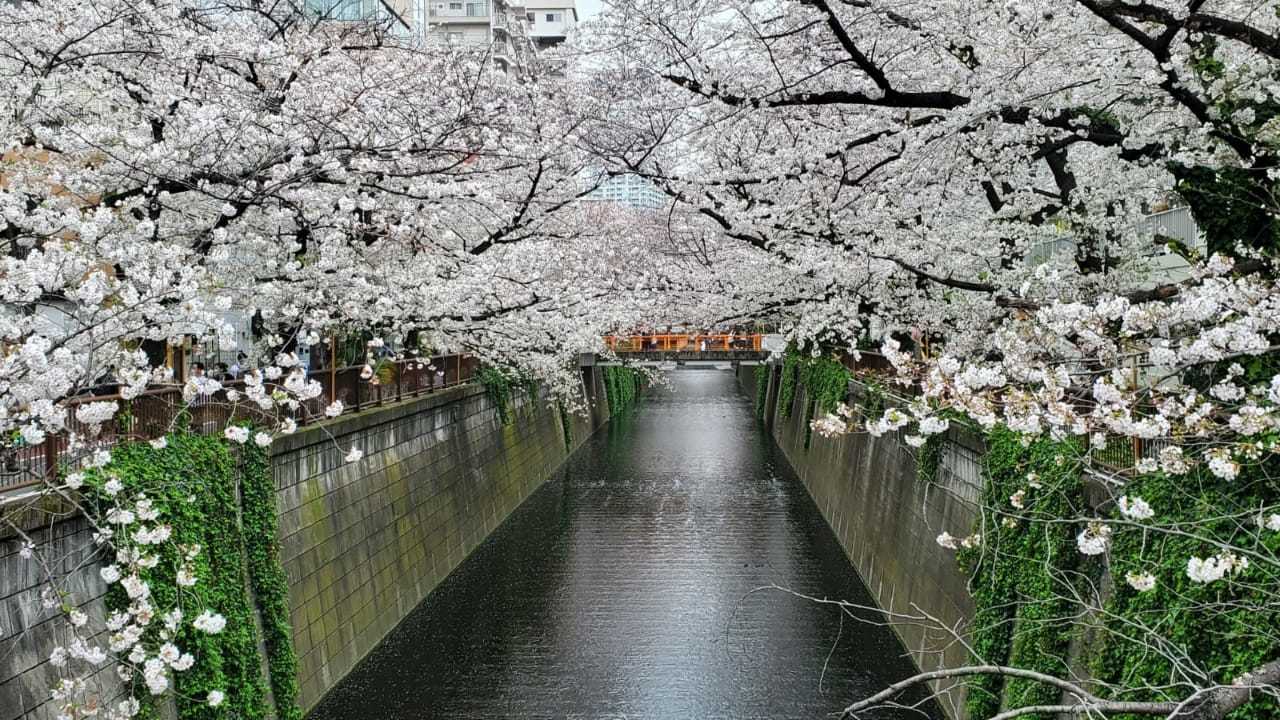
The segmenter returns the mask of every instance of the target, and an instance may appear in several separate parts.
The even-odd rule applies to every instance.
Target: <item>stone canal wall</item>
[[[482,387],[461,387],[391,409],[374,410],[289,437],[273,446],[273,468],[278,489],[282,559],[289,583],[295,645],[299,660],[300,705],[308,711],[532,493],[609,417],[597,371],[589,373],[599,399],[590,418],[570,416],[571,431],[568,444],[557,409],[518,390],[512,399],[512,421],[504,425]],[[364,459],[345,465],[341,458],[352,445],[363,449]]]
[[[50,699],[50,689],[58,683],[61,673],[47,661],[54,646],[67,642],[68,627],[57,604],[47,608],[43,598],[48,587],[46,571],[36,563],[18,556],[24,543],[31,542],[63,580],[60,589],[76,599],[98,627],[102,625],[105,585],[98,573],[99,564],[93,556],[93,529],[85,518],[76,514],[71,504],[47,498],[32,505],[30,498],[21,501],[22,511],[0,512],[4,516],[0,526],[0,720],[52,719],[57,714]],[[102,670],[88,681],[105,696],[113,699],[122,691],[112,672]]]
[[[601,370],[583,369],[592,409],[589,417],[570,415],[567,440],[558,409],[520,389],[513,392],[510,422],[503,424],[483,387],[463,386],[338,419],[277,440],[272,447],[272,468],[277,490],[282,562],[288,578],[292,628],[299,664],[300,705],[308,711],[569,457],[609,416]],[[0,684],[0,720],[51,720],[57,714],[48,694],[59,674],[48,662],[50,650],[65,639],[65,623],[42,604],[43,572],[18,554],[27,537],[39,547],[38,556],[56,558],[65,586],[101,626],[103,585],[88,523],[67,505],[44,501],[33,507],[29,497],[0,496]],[[95,678],[106,697],[115,697],[122,688],[105,669]],[[343,457],[353,445],[365,453],[358,463],[343,463]]]
[[[951,627],[965,628],[974,612],[964,575],[956,568],[955,554],[937,547],[936,536],[944,530],[966,530],[973,526],[980,487],[979,460],[982,452],[981,439],[953,431],[943,445],[937,475],[929,482],[918,479],[914,451],[900,442],[896,434],[876,438],[859,433],[829,440],[813,433],[806,448],[808,403],[803,386],[797,383],[790,413],[778,407],[780,366],[770,366],[764,381],[769,383],[762,394],[757,392],[755,367],[740,367],[737,372],[741,389],[766,407],[759,415],[836,535],[849,560],[883,611],[899,618],[926,614]],[[969,659],[964,648],[942,632],[928,630],[919,623],[903,621],[892,625],[921,671],[965,665]],[[939,698],[950,718],[963,717],[963,689],[957,686]]]

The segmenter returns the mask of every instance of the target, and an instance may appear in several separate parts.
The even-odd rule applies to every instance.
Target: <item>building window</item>
[[[526,16],[528,23],[532,23],[536,22],[536,13],[532,12],[528,12]]]
[[[561,21],[561,13],[546,13],[546,22],[551,23],[557,23]]]
[[[459,11],[463,9],[463,4],[460,2],[452,2],[448,4],[450,10],[455,10]]]

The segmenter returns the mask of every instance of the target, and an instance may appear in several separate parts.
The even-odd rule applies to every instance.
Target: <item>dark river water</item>
[[[310,716],[310,720],[471,719],[490,718],[713,720],[759,718],[821,718],[913,671],[891,630],[843,619],[838,609],[775,590],[752,590],[775,584],[807,595],[872,603],[805,490],[755,420],[749,403],[727,371],[684,370],[670,373],[672,388],[651,390],[636,410],[603,428],[400,625]]]

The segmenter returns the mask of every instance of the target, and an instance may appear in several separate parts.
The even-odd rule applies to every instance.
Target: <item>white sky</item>
[[[580,21],[590,19],[600,12],[601,6],[601,0],[577,0],[576,5],[577,10]]]

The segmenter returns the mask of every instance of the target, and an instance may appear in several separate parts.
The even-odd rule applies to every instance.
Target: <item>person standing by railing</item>
[[[194,362],[191,366],[190,378],[183,390],[183,398],[190,410],[192,420],[191,427],[199,433],[207,434],[213,430],[210,410],[209,406],[213,396],[221,387],[220,383],[207,376],[204,362]]]
[[[239,351],[233,364],[229,367],[228,371],[232,379],[238,379],[248,368],[248,359],[246,355],[243,351]]]

